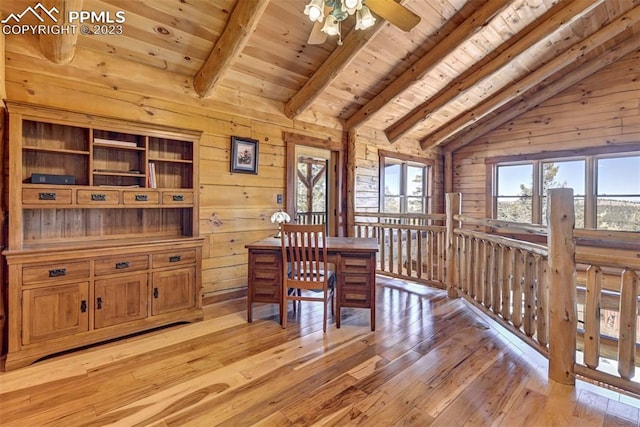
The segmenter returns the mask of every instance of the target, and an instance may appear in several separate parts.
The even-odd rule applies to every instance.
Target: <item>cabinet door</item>
[[[87,331],[89,324],[88,305],[89,285],[87,281],[78,283],[64,284],[34,289],[23,290],[22,331],[22,337],[23,345],[31,344],[76,334]]]
[[[152,293],[153,297],[152,304],[152,315],[156,315],[188,308],[194,307],[196,302],[195,275],[195,267],[188,267],[186,268],[174,269],[153,273],[153,277],[152,284],[153,288]]]
[[[142,274],[117,276],[108,279],[96,280],[94,286],[95,287],[94,316],[95,328],[99,328],[145,318],[147,317],[147,297],[148,293],[147,280],[147,273]]]

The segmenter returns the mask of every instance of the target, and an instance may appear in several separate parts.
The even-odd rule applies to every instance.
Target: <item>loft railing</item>
[[[575,230],[576,241],[578,329],[577,344],[579,352],[575,368],[576,374],[640,394],[640,383],[632,381],[638,372],[639,361],[638,356],[639,347],[638,342],[640,323],[638,318],[639,308],[638,288],[640,280],[640,260],[637,256],[640,249],[640,233],[626,233],[590,230]],[[635,248],[634,253],[614,249],[624,247]]]
[[[578,375],[640,395],[640,383],[633,381],[638,365],[638,284],[640,276],[640,260],[636,257],[640,248],[640,233],[585,230],[574,230],[573,192],[569,189],[555,189],[549,193],[549,226],[542,226],[460,216],[460,194],[447,194],[446,231],[447,287],[450,297],[460,296],[519,336],[549,359],[549,377],[564,384],[573,384]],[[610,320],[601,318],[605,313],[617,313],[616,333],[606,333],[602,327]],[[632,249],[631,255],[619,248]],[[544,243],[531,243],[532,237]],[[504,237],[506,233],[520,238]]]
[[[354,231],[356,237],[377,238],[379,247],[377,273],[393,277],[407,279],[429,284],[438,287],[444,288],[445,270],[445,231],[443,214],[388,214],[359,212],[355,214]]]
[[[326,212],[313,212],[297,212],[295,218],[296,224],[311,225],[322,224],[326,223]]]

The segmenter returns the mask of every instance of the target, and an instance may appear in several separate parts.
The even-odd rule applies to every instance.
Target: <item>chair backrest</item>
[[[283,275],[288,287],[292,288],[313,289],[322,289],[327,287],[327,252],[325,228],[323,224],[312,225],[282,224],[281,243],[284,270]],[[290,264],[290,272],[287,271],[287,260]]]

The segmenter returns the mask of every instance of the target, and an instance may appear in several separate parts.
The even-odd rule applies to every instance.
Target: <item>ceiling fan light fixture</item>
[[[363,30],[369,28],[375,24],[375,18],[367,6],[363,6],[361,9],[356,12],[356,23],[355,30]]]
[[[324,0],[311,0],[305,7],[304,14],[308,16],[311,21],[315,21],[320,22],[324,19]]]
[[[342,11],[347,13],[349,15],[353,15],[356,11],[361,9],[363,7],[362,0],[344,0],[341,5],[341,7]]]
[[[340,34],[340,27],[339,22],[332,14],[328,15],[326,19],[323,28],[320,30],[330,36],[332,36]]]

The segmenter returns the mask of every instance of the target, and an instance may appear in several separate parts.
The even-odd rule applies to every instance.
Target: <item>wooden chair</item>
[[[330,301],[333,313],[335,278],[335,274],[327,269],[327,253],[325,228],[324,224],[311,225],[283,224],[281,235],[281,246],[283,263],[282,302],[282,327],[286,329],[287,319],[287,310],[288,302],[308,301],[323,302],[323,331],[326,332],[327,316],[327,303]],[[318,296],[314,295],[303,291],[314,291]],[[304,292],[291,291],[296,289]]]

